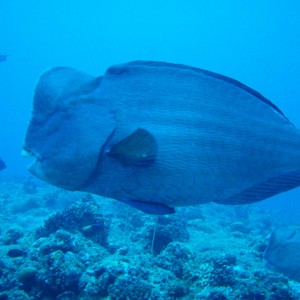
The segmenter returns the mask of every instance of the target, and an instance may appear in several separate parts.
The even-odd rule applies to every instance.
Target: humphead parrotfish
[[[277,106],[256,91],[233,79],[208,71],[183,65],[160,62],[135,61],[110,67],[103,76],[95,77],[71,68],[58,67],[42,74],[35,90],[32,117],[25,139],[23,155],[35,157],[28,170],[35,176],[51,184],[68,190],[88,192],[125,202],[145,212],[156,214],[174,213],[174,207],[196,205],[209,202],[228,204],[246,204],[256,202],[296,187],[300,184],[300,133]]]
[[[282,273],[290,278],[295,280],[300,281],[300,228],[298,227],[287,226],[275,229],[271,234],[268,246],[265,251],[264,256],[267,263],[267,267],[274,271]]]

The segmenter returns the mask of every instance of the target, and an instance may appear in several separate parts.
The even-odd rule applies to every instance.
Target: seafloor
[[[274,227],[282,225],[285,221],[254,205],[242,206],[227,206],[212,204],[180,209],[175,215],[158,217],[145,214],[118,202],[87,194],[67,192],[24,178],[5,180],[1,177],[0,190],[1,219],[0,236],[0,300],[9,299],[65,299],[214,299],[281,299],[300,299],[300,283],[290,280],[284,276],[266,269],[263,254],[268,242],[268,236]]]

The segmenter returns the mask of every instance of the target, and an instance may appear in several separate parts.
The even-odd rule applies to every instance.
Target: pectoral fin
[[[134,132],[128,136],[118,142],[114,145],[112,147],[108,153],[109,156],[120,161],[126,165],[130,165],[130,164],[142,166],[147,166],[152,163],[155,159],[157,154],[158,147],[155,138],[147,130],[139,128]]]

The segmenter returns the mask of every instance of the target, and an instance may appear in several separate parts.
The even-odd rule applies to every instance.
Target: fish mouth
[[[47,181],[42,167],[42,159],[40,155],[28,149],[24,148],[23,148],[21,153],[22,157],[29,158],[33,158],[33,161],[29,164],[28,169],[30,173],[42,180]]]
[[[27,149],[23,148],[21,152],[21,156],[26,158],[35,156],[33,152]]]
[[[21,156],[27,158],[34,158],[38,160],[42,160],[42,158],[40,154],[25,148],[23,148],[21,152]]]

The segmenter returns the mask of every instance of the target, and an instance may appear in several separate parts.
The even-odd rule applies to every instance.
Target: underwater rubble
[[[171,300],[176,299],[233,299],[280,300],[300,298],[300,284],[280,274],[266,269],[263,255],[268,243],[267,237],[275,226],[282,224],[267,212],[255,206],[227,206],[212,204],[180,209],[174,215],[157,217],[142,213],[121,203],[81,193],[70,193],[47,186],[37,185],[30,181],[18,182],[0,184],[1,223],[0,232],[0,300],[11,299],[55,299],[59,300],[78,299],[110,299],[114,300],[143,299]]]

